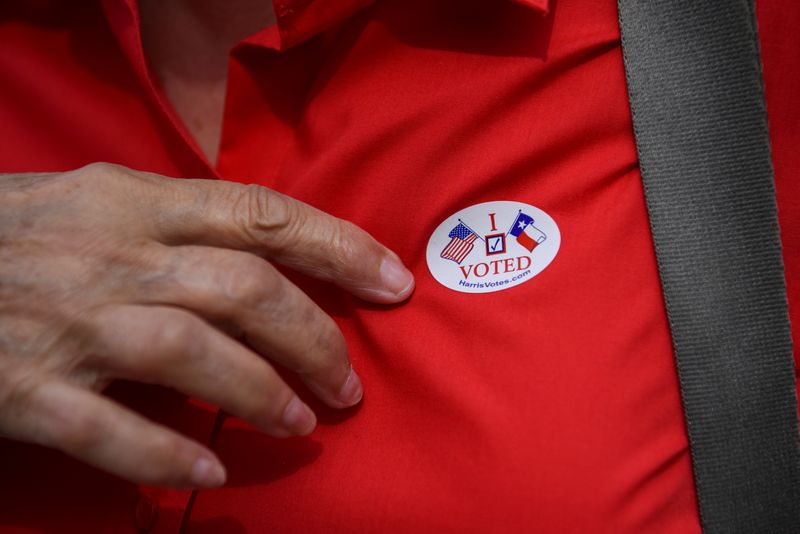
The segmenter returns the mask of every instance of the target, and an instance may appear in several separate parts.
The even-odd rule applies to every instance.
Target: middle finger
[[[156,278],[145,293],[152,303],[175,305],[192,311],[212,322],[230,325],[243,334],[251,346],[261,354],[297,373],[315,394],[332,407],[343,408],[359,403],[362,395],[361,384],[349,361],[345,340],[338,326],[313,301],[266,260],[246,252],[202,246],[188,246],[172,247],[152,245],[158,249],[154,255],[157,264],[155,268],[167,275]]]

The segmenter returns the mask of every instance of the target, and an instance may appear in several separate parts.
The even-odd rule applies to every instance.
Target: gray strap
[[[681,387],[702,524],[706,533],[800,533],[800,450],[795,377],[754,11],[749,0],[619,0],[619,13],[630,102],[642,176]]]

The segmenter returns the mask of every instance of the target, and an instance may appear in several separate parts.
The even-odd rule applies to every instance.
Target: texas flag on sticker
[[[508,233],[516,238],[517,242],[530,252],[547,239],[546,234],[533,225],[534,219],[520,210]]]

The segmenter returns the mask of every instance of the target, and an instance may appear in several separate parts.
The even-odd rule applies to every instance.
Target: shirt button
[[[159,504],[153,497],[145,494],[140,494],[139,498],[136,505],[134,515],[134,523],[139,532],[146,533],[151,531],[155,526],[158,519],[160,509]]]

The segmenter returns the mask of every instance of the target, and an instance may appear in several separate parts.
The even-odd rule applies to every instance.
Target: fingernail
[[[299,398],[295,396],[287,405],[284,411],[282,421],[284,426],[294,435],[308,435],[313,431],[317,423],[315,413],[303,402]]]
[[[351,369],[350,374],[345,383],[340,390],[339,395],[339,400],[348,406],[356,405],[363,398],[363,390],[361,382],[355,371]]]
[[[403,296],[413,287],[414,281],[413,276],[398,259],[391,256],[386,256],[383,260],[380,269],[380,273],[382,281],[385,287],[398,296]]]
[[[225,471],[221,464],[204,457],[200,457],[193,465],[191,473],[191,481],[194,486],[201,487],[216,487],[224,484],[226,477]]]

